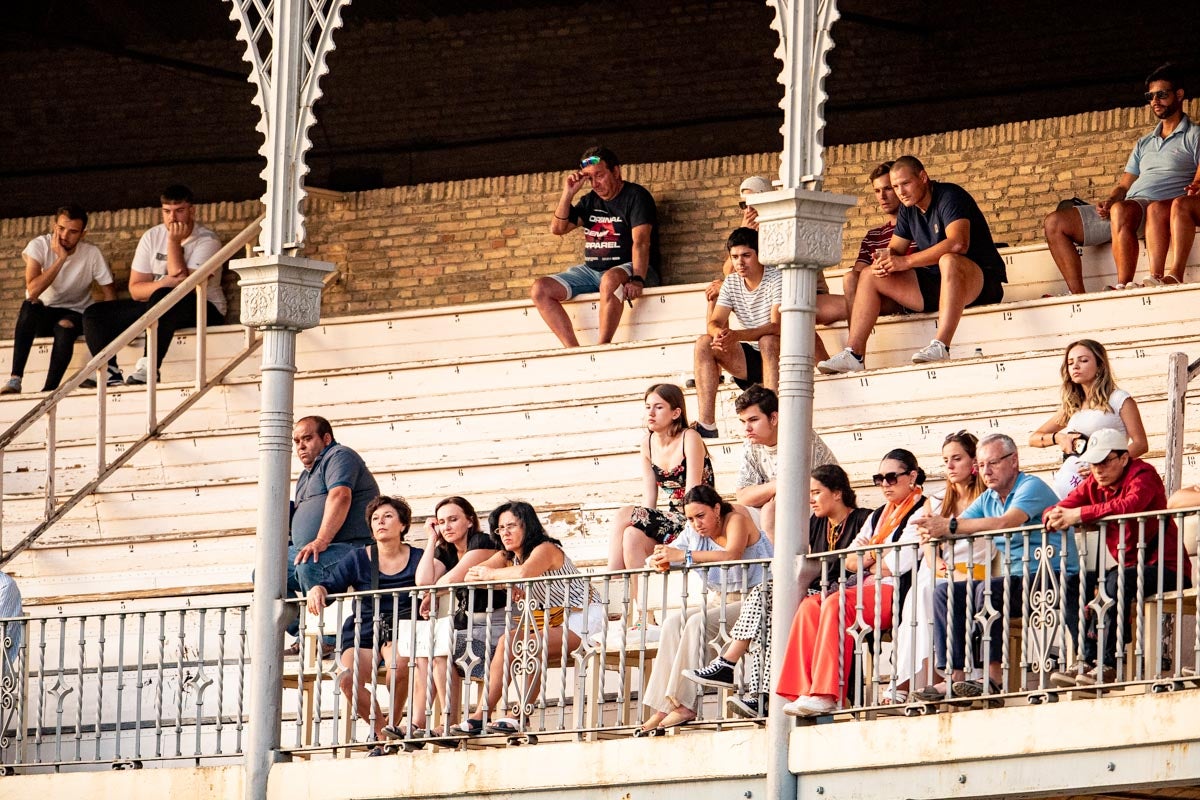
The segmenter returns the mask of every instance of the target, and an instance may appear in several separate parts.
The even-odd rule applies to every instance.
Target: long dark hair
[[[734,512],[733,506],[724,500],[714,488],[706,484],[698,484],[686,492],[683,502],[684,505],[695,503],[718,508],[723,519]]]
[[[906,472],[911,472],[915,471],[917,474],[915,482],[917,486],[922,486],[926,480],[926,475],[923,469],[920,467],[914,454],[907,449],[897,448],[888,452],[881,460],[894,460],[903,464]]]
[[[811,478],[816,480],[832,492],[840,495],[842,502],[848,509],[852,510],[856,508],[857,499],[847,474],[838,464],[822,464],[811,471]]]
[[[470,525],[466,538],[466,542],[468,546],[472,538],[481,535],[486,536],[493,541],[494,549],[502,549],[497,538],[494,534],[485,534],[482,530],[480,521],[477,513],[471,502],[460,496],[450,496],[438,502],[435,507],[434,512],[435,517],[442,507],[449,505],[455,505],[463,511],[469,521]],[[457,551],[454,545],[442,540],[435,550],[435,555],[445,563],[457,561]]]
[[[495,536],[499,528],[499,518],[505,512],[509,512],[523,524],[524,534],[520,552],[505,550],[506,557],[515,563],[520,563],[526,559],[540,543],[548,542],[562,549],[562,545],[560,541],[548,535],[541,523],[533,506],[526,501],[507,501],[493,510],[489,516],[489,525]],[[503,548],[503,543],[498,546]]]
[[[643,400],[647,400],[650,395],[654,394],[661,398],[672,410],[680,410],[682,414],[673,422],[670,432],[671,436],[677,436],[689,427],[683,391],[677,385],[668,383],[658,383],[649,387],[643,396]]]

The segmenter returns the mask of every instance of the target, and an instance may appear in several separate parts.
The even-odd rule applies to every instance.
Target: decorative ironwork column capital
[[[794,266],[819,267],[831,266],[840,262],[842,255],[842,231],[848,209],[856,204],[857,200],[849,196],[798,189],[785,189],[764,193],[749,195],[746,200],[758,211],[759,235],[759,258],[762,263],[783,267]]]
[[[335,268],[332,263],[299,257],[282,255],[275,255],[233,260],[229,266],[240,275],[241,299],[241,323],[247,326],[263,329],[287,329],[296,331],[314,327],[319,324],[323,277]]]

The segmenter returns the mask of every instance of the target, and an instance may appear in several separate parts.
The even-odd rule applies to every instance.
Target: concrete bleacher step
[[[627,315],[623,334],[637,340],[614,346],[559,350],[527,302],[328,321],[298,338],[297,413],[323,413],[332,419],[341,439],[365,454],[384,490],[407,496],[420,519],[441,496],[463,492],[483,510],[510,496],[533,500],[579,561],[603,560],[614,509],[641,496],[637,455],[643,391],[653,381],[683,382],[691,374],[692,344],[703,316],[702,285],[658,290]],[[1185,286],[1073,298],[1036,299],[969,311],[954,345],[956,360],[921,369],[907,364],[909,354],[929,340],[932,322],[919,315],[881,319],[871,346],[871,373],[817,378],[815,422],[861,487],[864,504],[875,498],[864,483],[884,451],[902,441],[929,467],[938,465],[941,437],[959,428],[1004,430],[1022,443],[1057,405],[1061,347],[1084,334],[1114,344],[1110,331],[1127,340],[1111,348],[1119,383],[1141,399],[1154,462],[1162,457],[1166,352],[1200,350],[1191,332],[1196,288]],[[239,585],[248,578],[256,511],[257,359],[251,359],[106,485],[12,565],[37,599],[110,591],[153,592]],[[35,493],[44,483],[44,427],[35,426],[7,453],[4,463],[4,543],[9,547],[42,511]],[[58,416],[57,488],[78,484],[95,455],[96,397],[82,391],[64,401]],[[114,453],[145,426],[145,389],[111,391],[106,418]],[[731,404],[735,391],[726,384],[718,408],[725,439],[711,444],[720,488],[730,491],[740,452]],[[183,334],[164,368],[160,399],[192,391],[170,375],[190,376],[188,335]],[[1056,465],[1052,451],[1021,449],[1025,468],[1048,475]],[[33,400],[25,396],[0,399],[0,421],[12,422]],[[245,341],[241,328],[221,332],[232,355]],[[572,305],[585,330],[590,300]],[[1046,257],[1034,248],[1019,264]],[[1187,428],[1194,441],[1198,420],[1194,413]],[[969,357],[977,340],[985,357]]]

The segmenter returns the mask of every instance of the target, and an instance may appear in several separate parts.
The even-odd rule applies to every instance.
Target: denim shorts
[[[618,268],[623,270],[629,275],[633,274],[632,263],[628,262],[614,267],[599,270],[595,270],[585,264],[577,265],[563,272],[550,276],[564,287],[567,291],[567,300],[582,294],[599,292],[601,278],[610,268]],[[645,286],[650,287],[659,285],[658,273],[656,269],[651,268],[646,277]]]

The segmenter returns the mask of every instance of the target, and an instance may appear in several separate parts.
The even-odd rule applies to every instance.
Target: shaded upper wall
[[[781,98],[770,11],[763,0],[526,0],[501,4],[486,0],[356,0],[348,6],[318,110],[310,184],[349,190],[561,169],[599,135],[630,162],[682,161],[780,149]],[[128,0],[55,0],[16,5],[0,34],[0,132],[0,217],[44,213],[70,198],[94,209],[142,206],[169,182],[187,182],[207,201],[261,196],[258,119],[225,2],[149,4]],[[841,0],[833,34],[827,143],[867,142],[1136,104],[1146,71],[1169,57],[1194,67],[1200,20],[1196,3],[1176,2],[1148,11],[1134,3],[1016,0],[990,5],[949,0]]]
[[[309,204],[307,256],[335,263],[342,279],[324,292],[324,315],[357,314],[527,297],[532,278],[579,262],[582,246],[579,233],[553,237],[548,224],[565,175],[561,171],[406,186],[349,194],[340,200],[314,200]],[[1041,242],[1041,220],[1062,198],[1076,195],[1093,201],[1105,197],[1119,175],[1132,145],[1152,124],[1150,112],[1142,106],[904,139],[829,148],[827,189],[859,198],[845,226],[843,264],[851,263],[864,230],[881,222],[865,178],[875,164],[908,152],[921,156],[934,179],[960,183],[976,196],[997,240],[1016,245]],[[658,200],[665,274],[670,284],[709,280],[719,268],[723,240],[740,219],[735,188],[747,174],[769,174],[778,167],[778,154],[764,153],[709,159],[628,164],[624,175],[647,186]],[[30,237],[49,229],[48,217],[0,220],[0,338],[9,335],[23,292],[20,252]],[[138,235],[159,219],[155,208],[95,214],[87,235],[107,255],[123,288]],[[204,204],[198,216],[226,240],[258,214],[257,202]],[[226,274],[226,289],[236,307],[235,276]],[[1200,105],[1190,101],[1188,108],[1195,115]]]

